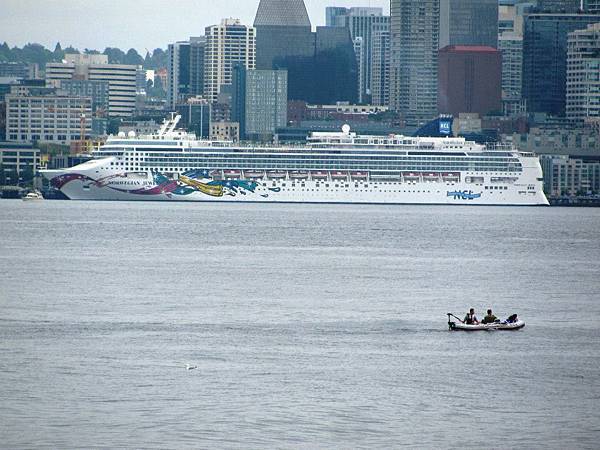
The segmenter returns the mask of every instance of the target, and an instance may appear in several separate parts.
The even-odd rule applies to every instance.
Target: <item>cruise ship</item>
[[[484,145],[454,137],[443,138],[409,137],[400,135],[374,136],[358,135],[345,126],[338,132],[313,132],[304,145],[247,145],[224,141],[198,140],[194,134],[177,129],[178,115],[163,122],[159,131],[153,135],[137,136],[132,132],[109,137],[103,145],[93,152],[92,159],[71,168],[42,171],[53,187],[59,189],[71,200],[126,200],[328,203],[494,205],[549,205],[543,191],[542,172],[538,157],[534,154],[521,152],[508,145]]]

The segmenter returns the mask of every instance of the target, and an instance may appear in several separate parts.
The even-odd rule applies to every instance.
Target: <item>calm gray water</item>
[[[600,209],[374,206],[265,205],[71,202],[48,201],[37,203],[4,200],[0,202],[0,447],[13,448],[127,447],[132,448],[264,447],[339,448],[368,447],[450,447],[599,448],[600,432]],[[447,332],[446,312],[464,315],[470,305],[480,314],[490,305],[501,317],[516,312],[528,323],[522,331],[469,333]]]

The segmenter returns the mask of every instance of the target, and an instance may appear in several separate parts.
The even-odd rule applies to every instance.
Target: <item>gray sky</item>
[[[251,25],[260,0],[50,0],[0,0],[0,42],[6,41],[10,47],[23,45],[29,42],[42,44],[53,49],[57,41],[64,47],[71,45],[82,50],[86,48],[102,50],[106,47],[118,47],[122,49],[136,48],[143,55],[146,48],[151,50],[157,47],[166,48],[168,43],[203,34],[204,27],[218,22],[225,17],[236,17]],[[305,0],[313,26],[325,24],[325,6],[383,6],[385,14],[389,14],[389,0]]]

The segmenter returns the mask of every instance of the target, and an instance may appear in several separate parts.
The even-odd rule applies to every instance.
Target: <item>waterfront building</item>
[[[206,42],[205,37],[191,37],[189,41],[181,41],[173,44],[169,44],[168,51],[167,85],[167,108],[174,110],[176,104],[184,102],[187,98],[202,95],[204,91],[204,70],[205,48]]]
[[[386,24],[374,24],[372,32],[371,67],[371,102],[373,105],[382,106],[390,104],[390,29],[389,22]]]
[[[523,46],[523,74],[522,95],[527,101],[527,107],[529,112],[543,112],[564,117],[566,108],[567,41],[569,33],[579,29],[584,29],[590,24],[600,21],[600,14],[555,14],[533,13],[525,15]]]
[[[461,113],[477,113],[482,116],[492,112],[501,111],[502,107],[501,85],[502,59],[500,51],[492,47],[478,46],[447,46],[439,51],[438,92],[438,109],[440,114],[450,114],[457,116]]]
[[[109,64],[107,55],[66,54],[64,63],[47,63],[46,68],[46,80],[48,84],[58,87],[62,87],[62,81],[69,80],[107,81],[109,86],[108,117],[126,117],[134,115],[136,104],[136,83],[138,66],[133,65]]]
[[[562,121],[556,124],[542,124],[536,125],[530,128],[528,133],[513,135],[512,140],[521,150],[541,154],[563,155],[566,154],[575,157],[598,157],[600,154],[600,130],[590,127],[576,127],[570,126],[566,121]]]
[[[566,114],[569,119],[580,121],[591,120],[600,121],[600,22],[589,26],[584,30],[578,30],[568,34],[566,105]]]
[[[286,126],[287,122],[287,70],[246,70],[242,67],[237,67],[234,75],[232,107],[232,119],[240,125],[240,138],[259,141],[270,141],[278,128]]]
[[[437,114],[437,89],[438,69],[437,65],[439,44],[440,6],[439,0],[391,0],[391,57],[390,104],[394,110],[402,114],[409,123],[427,123]]]
[[[234,65],[240,64],[248,69],[254,69],[256,65],[256,55],[255,28],[241,24],[240,19],[223,19],[221,24],[206,27],[206,43],[204,63],[204,96],[211,101],[216,101],[223,85],[231,85]]]
[[[439,49],[451,45],[482,46],[497,48],[498,28],[498,0],[440,0],[439,5],[440,10],[439,43]]]
[[[92,101],[90,97],[77,97],[57,94],[41,95],[23,95],[9,94],[5,96],[7,116],[6,121],[6,138],[10,141],[22,142],[45,141],[68,145],[72,141],[80,139],[82,131],[85,139],[89,139],[91,132]]]
[[[240,138],[240,134],[239,123],[235,122],[231,122],[221,121],[217,122],[213,121],[210,126],[210,139],[218,141],[225,141],[238,142]]]
[[[587,159],[572,158],[567,155],[541,155],[540,160],[542,167],[544,176],[544,190],[547,195],[556,196],[572,196],[577,195],[600,194],[600,161]]]
[[[355,49],[360,51],[362,55],[357,54],[357,58],[360,62],[359,67],[359,91],[358,102],[369,102],[372,94],[371,78],[373,59],[373,30],[381,26],[385,26],[389,27],[390,20],[390,16],[384,16],[382,8],[366,7],[356,7],[348,8],[328,7],[326,9],[327,25],[331,26],[347,28],[350,32],[352,40],[356,43],[357,39],[361,37],[361,44],[358,49],[355,44]]]
[[[0,176],[6,185],[12,185],[17,184],[19,176],[24,172],[29,172],[33,178],[40,167],[40,150],[33,147],[33,144],[9,142],[0,142],[0,170],[5,171]],[[8,180],[11,176],[17,178]]]

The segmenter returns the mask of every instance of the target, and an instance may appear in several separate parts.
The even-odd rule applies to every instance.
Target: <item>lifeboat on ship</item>
[[[265,173],[264,171],[250,170],[245,170],[244,172],[244,176],[245,178],[254,179],[259,179],[264,177]]]
[[[425,181],[434,182],[439,180],[440,178],[440,174],[436,172],[426,172],[428,173],[423,173],[423,180]]]
[[[351,179],[354,180],[364,180],[368,179],[368,172],[350,172]]]
[[[315,180],[327,180],[328,178],[328,173],[324,171],[314,171],[310,173],[311,178]]]
[[[302,180],[306,180],[308,177],[308,172],[304,171],[291,171],[289,175],[291,179]]]
[[[223,171],[223,175],[226,179],[227,178],[239,179],[241,176],[241,171],[239,170],[225,170]]]
[[[280,171],[275,170],[271,171],[268,171],[267,173],[267,177],[270,179],[285,179],[287,174],[286,173],[285,171]]]
[[[446,173],[442,173],[442,177],[443,181],[452,182],[456,182],[460,181],[460,173],[454,172],[448,172]]]
[[[402,175],[404,181],[409,182],[419,182],[421,178],[421,174],[418,172],[404,172]]]
[[[348,174],[347,172],[337,171],[333,171],[332,170],[331,175],[332,180],[347,180],[348,176]]]

